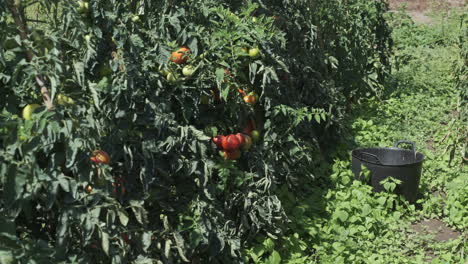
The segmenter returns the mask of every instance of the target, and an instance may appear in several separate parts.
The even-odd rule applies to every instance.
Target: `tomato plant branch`
[[[29,39],[27,31],[26,19],[24,14],[24,10],[21,5],[21,0],[8,0],[7,5],[9,9],[12,14],[13,18],[18,29],[21,40],[24,41]],[[43,99],[46,106],[48,110],[54,109],[54,107],[51,96],[49,90],[46,86],[45,82],[44,77],[38,74],[35,78],[37,84],[40,88]],[[33,52],[27,48],[26,52],[26,56],[29,63],[33,60],[34,56]]]

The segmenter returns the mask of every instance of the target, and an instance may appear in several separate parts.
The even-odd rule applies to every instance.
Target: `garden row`
[[[0,83],[2,90],[0,97],[0,243],[3,256],[25,260],[89,263],[161,262],[225,263],[238,262],[244,257],[242,248],[249,247],[260,233],[274,238],[284,233],[288,217],[278,196],[281,190],[296,193],[305,182],[313,182],[317,167],[342,131],[341,123],[350,107],[364,97],[381,92],[381,83],[388,69],[391,38],[383,16],[387,6],[379,1],[356,0],[344,1],[219,1],[215,0],[183,1],[60,1],[56,0],[28,1],[7,1],[7,5],[0,5]]]

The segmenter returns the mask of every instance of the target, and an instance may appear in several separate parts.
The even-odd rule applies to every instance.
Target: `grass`
[[[468,210],[468,172],[461,159],[449,151],[451,125],[454,121],[454,112],[457,108],[457,92],[454,87],[453,65],[460,59],[456,36],[461,34],[460,23],[461,14],[435,18],[439,22],[430,26],[414,24],[405,14],[397,13],[391,19],[394,28],[395,48],[393,73],[387,85],[387,94],[382,98],[371,98],[354,110],[348,124],[348,135],[334,155],[334,162],[324,165],[326,173],[320,176],[320,184],[307,188],[303,196],[289,193],[286,188],[280,191],[282,201],[292,222],[286,226],[284,236],[276,240],[268,237],[259,237],[257,246],[245,251],[254,263],[466,263]],[[420,186],[420,200],[413,206],[391,192],[397,183],[389,181],[386,185],[388,193],[372,193],[370,187],[353,180],[350,164],[349,150],[359,146],[374,146],[389,147],[402,138],[416,142],[418,150],[426,155]],[[436,235],[445,232],[451,239],[440,239]],[[435,225],[425,225],[427,219]]]

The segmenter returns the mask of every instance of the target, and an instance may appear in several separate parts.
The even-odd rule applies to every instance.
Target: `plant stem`
[[[20,35],[21,40],[24,41],[29,39],[24,11],[23,7],[21,5],[21,0],[7,0],[7,5],[12,15]],[[37,74],[35,78],[37,84],[40,88],[44,103],[49,111],[54,109],[54,107],[50,94],[49,90],[46,86],[44,78],[41,74]],[[34,56],[33,52],[27,48],[26,52],[26,56],[29,63],[33,60]]]

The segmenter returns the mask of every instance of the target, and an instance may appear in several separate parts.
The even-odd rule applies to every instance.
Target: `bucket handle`
[[[377,163],[377,164],[382,165],[383,165],[379,158],[375,154],[364,152],[360,152],[359,155],[360,153],[360,158],[364,160],[367,160],[361,156],[366,155],[371,157],[375,159]]]
[[[401,144],[410,144],[412,146],[412,150],[415,154],[416,152],[416,146],[415,142],[410,141],[406,140],[399,140],[401,141],[397,141],[394,145],[395,148],[399,148],[397,147]]]

